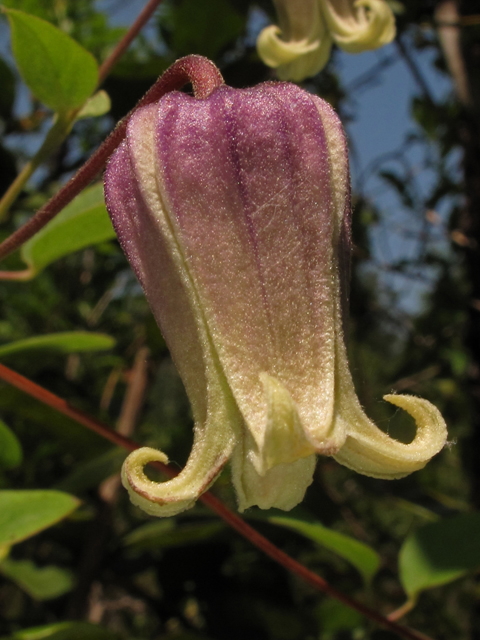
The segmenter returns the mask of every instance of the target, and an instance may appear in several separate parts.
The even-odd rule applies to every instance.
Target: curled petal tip
[[[345,445],[334,457],[340,463],[362,474],[383,479],[398,479],[424,467],[431,458],[442,450],[447,441],[447,429],[444,419],[436,407],[427,400],[413,396],[389,394],[383,397],[389,402],[403,409],[413,417],[418,430],[412,442],[405,444],[393,439],[376,427],[361,410],[359,404],[348,418],[354,422],[350,427]]]
[[[359,0],[346,2],[340,2],[333,0],[320,0],[323,8],[324,15],[334,42],[348,53],[358,53],[379,48],[391,42],[396,34],[395,19],[391,9],[384,0]]]
[[[318,39],[311,42],[306,38],[299,41],[286,41],[281,38],[281,30],[275,25],[271,25],[262,30],[257,41],[257,49],[260,56],[266,65],[275,68],[292,62],[298,58],[314,51],[321,45]]]
[[[160,462],[168,465],[168,458],[163,452],[149,447],[143,447],[131,453],[124,462],[121,474],[123,486],[127,489],[131,502],[152,516],[166,517],[175,515],[192,507],[200,495],[205,492],[216,478],[229,458],[229,453],[219,457],[203,474],[197,468],[193,474],[188,464],[180,474],[171,480],[158,483],[148,478],[144,471],[145,465],[152,462]]]
[[[262,30],[257,41],[258,54],[265,64],[276,69],[280,79],[298,81],[314,76],[328,63],[333,42],[349,53],[357,53],[378,48],[389,43],[394,39],[396,32],[394,15],[385,0],[273,0],[278,12],[280,26],[272,25]]]

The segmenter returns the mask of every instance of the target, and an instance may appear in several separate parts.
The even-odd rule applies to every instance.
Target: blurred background
[[[351,55],[335,49],[326,69],[302,86],[329,101],[339,112],[349,138],[353,196],[353,267],[349,355],[357,392],[366,411],[383,430],[408,443],[415,427],[403,413],[396,413],[380,398],[393,390],[426,397],[442,411],[448,425],[450,445],[421,471],[397,482],[380,481],[358,476],[327,457],[318,461],[314,482],[288,524],[252,508],[244,516],[276,544],[343,591],[386,614],[410,600],[412,607],[405,622],[436,638],[480,638],[479,586],[475,571],[480,567],[480,524],[477,517],[480,496],[480,5],[474,1],[408,0],[390,3],[397,16],[397,40],[378,51]],[[125,453],[5,383],[0,387],[0,414],[13,455],[0,455],[0,489],[57,489],[81,498],[81,504],[66,520],[14,546],[0,569],[0,637],[20,640],[92,638],[150,640],[352,640],[393,638],[338,602],[328,599],[285,572],[201,506],[169,520],[152,520],[131,505],[117,477]],[[5,364],[142,443],[161,448],[181,468],[191,448],[191,413],[182,385],[138,283],[116,241],[106,239],[54,261],[29,282],[0,282],[0,358]],[[196,52],[217,63],[228,85],[244,87],[275,78],[274,72],[261,63],[254,46],[260,29],[277,20],[270,0],[165,0],[103,85],[112,102],[107,114],[78,121],[68,139],[31,178],[0,232],[2,239],[40,207],[83,162],[175,58]],[[40,146],[50,123],[50,112],[32,97],[17,73],[10,48],[8,21],[0,16],[0,191],[4,192],[22,165]],[[144,6],[144,0],[3,0],[3,4],[49,20],[103,61]],[[406,574],[412,570],[411,545],[442,543],[433,578],[416,588]],[[43,345],[9,351],[5,346],[35,336],[82,331],[104,334],[98,345]],[[378,565],[370,572],[360,560],[350,562],[339,535],[337,547],[326,544],[321,529],[355,539],[377,554]],[[235,502],[227,470],[212,490],[233,509]],[[13,270],[26,267],[17,254],[5,264]],[[321,524],[319,529],[306,532],[297,522]],[[467,554],[449,563],[448,554],[460,549]]]

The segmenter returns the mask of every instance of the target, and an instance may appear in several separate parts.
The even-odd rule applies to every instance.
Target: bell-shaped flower
[[[316,454],[328,455],[360,473],[379,478],[400,478],[421,467],[445,445],[446,426],[438,410],[424,399],[402,395],[385,396],[388,401],[412,414],[417,423],[417,435],[409,445],[396,441],[377,428],[364,413],[355,393],[348,365],[344,338],[350,250],[350,189],[346,141],[339,119],[327,103],[289,83],[268,83],[241,91],[221,85],[203,100],[173,91],[154,104],[138,110],[129,123],[127,138],[111,158],[105,176],[106,203],[121,244],[142,285],[183,380],[192,408],[195,426],[193,448],[185,468],[173,479],[157,484],[144,475],[144,465],[153,460],[168,461],[164,453],[143,447],[126,458],[122,479],[134,503],[153,515],[171,515],[189,507],[211,484],[229,459],[240,511],[252,505],[289,509],[299,503],[312,480]]]
[[[299,81],[314,75],[324,67],[329,58],[332,43],[336,44],[348,53],[357,53],[378,48],[393,41],[396,33],[394,15],[385,0],[274,0],[279,20],[279,26],[271,25],[262,30],[257,41],[257,50],[264,63],[276,69],[279,78]]]

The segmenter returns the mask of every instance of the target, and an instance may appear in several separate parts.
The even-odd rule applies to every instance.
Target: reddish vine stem
[[[17,249],[39,231],[82,191],[99,173],[104,167],[109,157],[123,140],[126,134],[128,122],[133,113],[139,108],[157,101],[167,93],[181,88],[186,84],[191,83],[195,97],[204,98],[224,82],[220,73],[214,64],[202,56],[190,55],[176,61],[172,66],[168,68],[137,104],[118,124],[112,132],[102,144],[67,183],[26,223],[0,244],[0,260],[4,258]]]
[[[408,640],[432,640],[430,637],[418,631],[399,624],[383,616],[376,611],[336,589],[319,576],[281,550],[231,510],[210,492],[205,492],[199,499],[220,517],[230,526],[276,562],[305,581],[317,590],[343,603],[379,625],[391,631]],[[133,451],[141,446],[98,421],[73,407],[66,401],[21,375],[0,363],[0,379],[26,393],[76,421],[116,445],[124,448],[129,451]],[[173,477],[178,474],[169,466],[156,462],[152,464],[169,477]]]
[[[128,31],[116,46],[112,52],[102,64],[99,69],[98,80],[98,85],[101,85],[109,74],[113,67],[128,48],[129,46],[147,22],[161,1],[162,0],[149,0]]]
[[[30,161],[26,163],[20,172],[3,195],[0,201],[0,221],[4,219],[11,206],[18,196],[25,184],[37,168],[61,142],[67,135],[80,109],[73,109],[54,121],[42,145]],[[98,73],[97,86],[103,82],[113,67],[151,16],[161,0],[149,0],[142,11],[127,32],[100,67]],[[2,272],[0,279],[14,279],[18,280],[27,279],[27,272],[19,272],[10,277],[7,272]]]

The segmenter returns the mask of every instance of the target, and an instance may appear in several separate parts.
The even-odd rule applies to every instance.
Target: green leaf
[[[208,540],[223,530],[225,525],[221,522],[215,521],[197,523],[179,524],[173,519],[167,519],[148,523],[139,527],[126,536],[124,540],[125,544],[129,546],[133,546],[140,549],[155,549],[181,546],[193,544]]]
[[[0,419],[0,466],[8,469],[18,466],[22,461],[23,455],[21,446],[16,436],[4,422]]]
[[[36,351],[43,350],[58,351],[65,354],[84,352],[93,352],[111,349],[115,344],[115,340],[106,334],[78,331],[76,332],[65,332],[36,336],[1,345],[0,346],[0,358],[27,351]]]
[[[106,91],[100,90],[90,98],[87,101],[79,112],[76,117],[77,120],[89,117],[99,117],[109,112],[111,107],[111,101],[109,96]]]
[[[401,548],[399,556],[399,569],[400,579],[404,588],[410,599],[415,599],[422,590],[433,588],[450,582],[460,577],[466,573],[480,567],[480,513],[467,513],[426,525],[418,529],[412,534],[408,536]]]
[[[69,571],[56,566],[39,567],[29,560],[22,560],[18,561],[7,558],[0,563],[0,572],[6,577],[10,579],[33,598],[37,600],[47,600],[59,597],[71,590],[74,585],[73,574]]]
[[[115,238],[115,232],[105,207],[103,193],[103,185],[99,183],[83,191],[77,198],[76,198],[57,216],[29,241],[23,245],[21,252],[22,259],[28,264],[31,271],[31,277],[35,276],[48,265],[62,257],[94,244]]]
[[[36,17],[15,9],[5,9],[10,23],[12,38],[12,48],[21,76],[34,95],[41,101],[56,112],[62,112],[81,107],[94,90],[98,80],[98,66],[92,55],[70,37],[48,22]]]
[[[103,628],[92,624],[81,622],[61,622],[17,631],[12,635],[12,640],[117,640],[118,636]]]
[[[10,546],[30,537],[62,520],[79,506],[79,501],[74,497],[62,492],[49,490],[2,490],[0,494],[0,546]]]
[[[348,536],[330,529],[319,523],[302,520],[286,516],[267,516],[266,520],[271,523],[291,529],[334,552],[346,560],[358,570],[367,584],[369,583],[377,571],[380,565],[380,557],[371,547]]]

